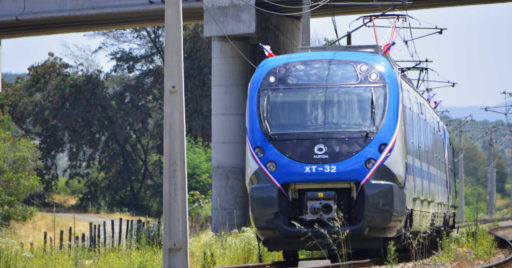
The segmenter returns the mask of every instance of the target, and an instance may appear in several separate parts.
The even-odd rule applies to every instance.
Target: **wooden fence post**
[[[128,218],[126,221],[125,236],[125,244],[128,244],[129,227],[129,223],[130,221]]]
[[[97,241],[97,246],[98,252],[100,252],[101,246],[101,223],[99,223],[98,226]]]
[[[121,246],[122,236],[122,223],[123,219],[121,217],[119,220],[119,237],[118,246]]]
[[[81,235],[81,239],[82,247],[86,247],[86,244],[85,233],[82,233]]]
[[[112,248],[115,247],[115,226],[113,218],[111,221],[111,235],[112,237],[111,242],[111,246]]]
[[[97,230],[97,226],[96,224],[92,225],[94,226],[93,229],[93,240],[92,238],[93,244],[93,248],[95,251],[96,247],[96,238]]]
[[[70,225],[69,229],[68,244],[68,248],[71,248],[72,244],[72,228]]]
[[[63,239],[64,231],[62,230],[60,230],[59,245],[59,250],[62,250],[63,248]]]
[[[163,241],[161,238],[161,223],[160,219],[158,219],[157,226],[157,239],[158,243],[160,241],[164,242]]]
[[[46,252],[47,240],[47,233],[45,230],[44,234],[43,243],[43,252]]]
[[[49,237],[50,243],[50,250],[53,251],[53,240],[52,236]]]
[[[107,247],[106,242],[106,235],[107,237],[106,232],[106,221],[103,221],[103,232],[104,248],[105,248]]]
[[[89,222],[89,244],[88,246],[89,248],[93,245],[91,244],[93,239],[92,236],[93,235],[92,230],[93,226],[92,228],[92,222]]]

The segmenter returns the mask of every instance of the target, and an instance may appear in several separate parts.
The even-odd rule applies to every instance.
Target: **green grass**
[[[162,248],[146,246],[133,249],[129,249],[117,248],[104,250],[100,253],[81,248],[76,248],[61,250],[49,250],[45,253],[41,248],[32,250],[23,246],[19,243],[8,239],[0,239],[0,268],[21,267],[50,267],[54,268],[67,267],[107,267],[111,268],[118,267],[162,267]]]
[[[262,262],[267,262],[282,259],[280,252],[269,252],[264,246],[260,245],[259,250],[254,229],[250,228],[243,228],[240,232],[236,231],[229,234],[216,235],[208,230],[190,239],[190,263],[191,267],[202,267],[222,266],[237,265],[249,263],[259,263],[259,256]]]
[[[7,238],[0,238],[0,268],[23,267],[106,267],[112,268],[117,267],[162,267],[162,249],[157,246],[148,246],[143,243],[137,247],[127,248],[101,249],[101,253],[78,247],[66,248],[61,251],[48,249],[45,253],[41,247],[32,249],[26,244]],[[258,246],[254,230],[250,228],[244,228],[240,231],[235,231],[228,234],[216,235],[209,231],[203,232],[196,236],[190,238],[189,259],[191,267],[201,268],[206,267],[234,265],[249,263],[268,262],[282,259],[280,252],[269,252],[262,245]]]
[[[439,253],[436,257],[439,260],[446,263],[462,259],[470,260],[477,259],[488,259],[494,256],[497,246],[497,245],[492,236],[488,233],[486,228],[478,225],[469,226],[462,230],[461,230],[460,234],[453,234],[449,236],[444,236],[441,242],[441,249]]]

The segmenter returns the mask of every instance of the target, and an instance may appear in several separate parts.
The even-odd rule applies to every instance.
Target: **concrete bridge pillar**
[[[217,232],[239,228],[247,225],[248,215],[247,192],[244,185],[245,165],[245,103],[247,96],[246,92],[247,84],[253,69],[232,46],[236,46],[244,54],[249,55],[249,37],[232,37],[230,42],[226,37],[212,37],[212,170],[213,181],[212,190],[212,229]]]
[[[301,30],[301,22],[299,18],[271,15],[257,11],[253,6],[255,1],[221,0],[204,0],[204,35],[212,39],[212,185],[212,231],[217,232],[228,231],[249,225],[248,197],[245,182],[245,150],[246,145],[245,122],[245,108],[248,84],[254,70],[249,61],[256,65],[264,58],[264,54],[258,47],[258,43],[270,44],[275,53],[282,54],[296,51],[300,44]],[[253,5],[247,4],[251,1]]]

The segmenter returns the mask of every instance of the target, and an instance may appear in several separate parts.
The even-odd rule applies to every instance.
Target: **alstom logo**
[[[314,148],[314,153],[317,155],[314,155],[314,158],[328,158],[328,155],[324,155],[327,151],[327,147],[323,144],[317,144]]]

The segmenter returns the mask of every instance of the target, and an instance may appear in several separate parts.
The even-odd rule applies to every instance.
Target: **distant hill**
[[[11,83],[15,81],[17,77],[21,76],[25,78],[27,77],[27,73],[2,73],[2,79],[6,80],[7,82],[11,82]]]
[[[451,118],[458,119],[463,118],[468,115],[472,115],[474,120],[481,121],[487,120],[490,121],[505,121],[505,119],[504,115],[492,112],[487,112],[482,109],[484,107],[471,106],[467,106],[469,107],[442,107],[445,109],[449,111],[449,115]]]

